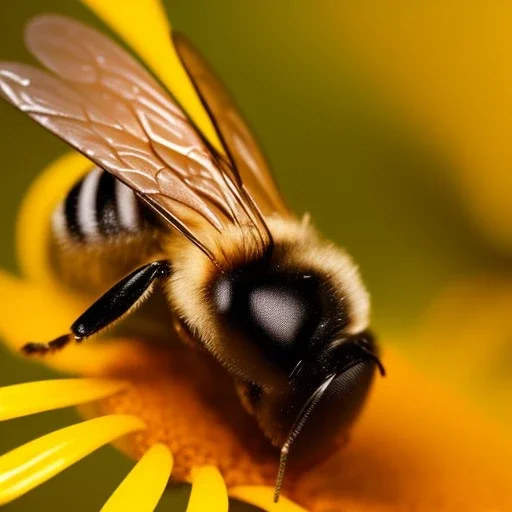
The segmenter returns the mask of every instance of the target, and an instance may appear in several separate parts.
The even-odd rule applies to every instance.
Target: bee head
[[[273,404],[275,409],[273,414],[280,415],[281,457],[274,498],[277,503],[283,479],[285,467],[292,449],[303,465],[311,464],[323,454],[328,453],[336,442],[343,441],[349,429],[361,410],[369,390],[376,368],[385,376],[385,370],[377,355],[372,335],[368,330],[357,335],[338,339],[330,343],[317,355],[299,362],[290,377],[290,384],[288,392],[277,397]]]
[[[255,417],[266,436],[277,446],[282,447],[282,461],[278,490],[289,451],[307,465],[320,455],[328,451],[337,438],[345,434],[361,408],[377,368],[383,370],[376,354],[376,348],[372,334],[367,329],[355,334],[351,333],[351,312],[348,298],[334,289],[332,282],[324,274],[265,262],[265,265],[251,265],[219,278],[213,289],[213,302],[222,324],[224,344],[232,343],[230,354],[237,356],[232,363],[245,378],[245,386],[240,386],[244,404]]]
[[[244,407],[255,419],[261,430],[274,446],[307,464],[332,447],[337,437],[344,435],[363,404],[378,364],[373,337],[368,332],[369,298],[356,266],[345,252],[322,240],[308,223],[277,221],[268,219],[274,241],[273,249],[262,257],[230,259],[231,264],[221,270],[201,266],[192,252],[181,253],[180,258],[172,259],[175,273],[169,289],[171,302],[193,336],[208,353],[213,356],[232,377]],[[223,234],[223,247],[238,247],[244,240],[234,239],[232,245],[224,241],[234,234],[229,231]]]

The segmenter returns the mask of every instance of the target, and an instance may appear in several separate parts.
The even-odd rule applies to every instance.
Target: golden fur
[[[268,217],[266,221],[273,236],[275,245],[273,258],[277,258],[282,267],[296,270],[315,271],[329,280],[340,301],[346,303],[350,321],[344,330],[347,334],[355,334],[367,328],[369,320],[369,297],[361,281],[357,267],[346,253],[332,244],[321,239],[307,217],[300,221],[288,218]],[[164,251],[172,262],[173,272],[166,289],[172,308],[187,325],[197,339],[202,343],[223,363],[236,369],[230,362],[236,356],[223,350],[222,343],[218,342],[219,330],[211,309],[211,301],[208,296],[211,285],[220,272],[212,263],[205,254],[184,238],[171,237],[164,246]],[[249,262],[258,257],[255,247],[251,243],[251,237],[241,229],[233,227],[220,233],[214,232],[208,233],[214,243],[210,245],[217,248],[215,256],[225,271],[235,268],[238,264]]]
[[[92,292],[92,297],[97,297],[127,273],[144,264],[159,259],[168,259],[173,267],[171,277],[164,280],[164,289],[171,308],[180,322],[184,323],[194,339],[204,346],[225,366],[243,380],[258,380],[277,384],[282,375],[274,371],[269,361],[262,361],[258,348],[245,344],[227,343],[226,336],[213,309],[211,293],[212,285],[221,274],[221,270],[196,246],[180,234],[173,232],[167,235],[151,230],[146,230],[135,236],[115,239],[108,243],[87,245],[56,242],[56,255],[58,272],[63,280],[74,288]],[[339,303],[343,303],[348,314],[348,322],[344,329],[346,334],[355,334],[367,328],[369,319],[369,297],[361,281],[357,267],[347,253],[321,238],[306,216],[301,220],[274,216],[265,219],[274,239],[273,260],[278,262],[281,268],[295,271],[314,272],[328,282]],[[233,226],[219,233],[211,228],[200,234],[202,240],[208,239],[208,247],[214,247],[214,258],[226,274],[239,266],[261,258],[260,246],[253,237],[255,232]],[[254,373],[249,377],[236,363],[242,355],[254,362]],[[144,301],[140,300],[130,311],[134,311]]]

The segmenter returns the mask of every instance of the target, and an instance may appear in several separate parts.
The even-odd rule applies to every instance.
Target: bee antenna
[[[288,457],[290,445],[288,441],[282,446],[280,454],[280,459],[278,473],[274,490],[274,497],[273,499],[274,503],[278,503],[283,482],[286,465]]]
[[[274,503],[278,502],[284,478],[284,475],[291,446],[303,429],[304,426],[323,395],[337,374],[331,374],[313,393],[308,399],[299,414],[286,440],[281,449],[279,468],[274,491]]]

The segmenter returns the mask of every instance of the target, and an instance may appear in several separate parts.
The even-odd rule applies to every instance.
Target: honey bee
[[[2,97],[91,160],[91,170],[75,184],[53,214],[52,227],[57,259],[64,275],[70,267],[89,282],[92,268],[96,269],[96,281],[104,293],[72,325],[69,332],[52,341],[27,343],[22,350],[27,354],[44,354],[62,349],[71,342],[82,342],[131,314],[159,287],[166,297],[168,318],[183,340],[209,354],[228,372],[245,408],[271,443],[282,451],[274,498],[278,499],[287,459],[292,447],[304,457],[329,448],[336,439],[346,434],[362,407],[377,370],[384,374],[375,340],[369,329],[369,297],[353,261],[344,251],[323,240],[306,217],[298,219],[285,204],[258,144],[222,83],[192,45],[182,35],[173,34],[174,46],[221,140],[225,155],[213,148],[174,99],[129,53],[100,33],[76,21],[57,15],[43,15],[31,20],[24,32],[28,49],[48,70],[17,63],[0,62],[0,92]]]

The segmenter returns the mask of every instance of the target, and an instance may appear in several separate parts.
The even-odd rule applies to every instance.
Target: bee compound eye
[[[267,286],[265,287],[257,287],[251,291],[248,297],[249,314],[253,322],[266,336],[277,344],[282,345],[288,345],[295,342],[299,337],[300,332],[304,327],[308,319],[308,311],[304,299],[298,293],[276,286]]]
[[[327,390],[324,399],[325,407],[330,409],[336,417],[337,423],[341,426],[349,426],[357,416],[362,406],[368,392],[376,367],[375,361],[371,360],[366,360],[359,363],[337,376]]]
[[[358,363],[338,375],[332,380],[315,407],[294,444],[293,450],[303,457],[307,457],[308,453],[316,453],[331,450],[336,441],[343,439],[357,417],[363,406],[375,374],[376,364],[374,360],[368,359]]]
[[[232,280],[224,276],[218,279],[213,288],[213,300],[214,306],[217,312],[221,314],[225,314],[232,308],[233,298],[233,284]]]
[[[276,272],[266,269],[247,267],[220,277],[213,285],[211,298],[214,311],[221,319],[224,338],[236,339],[256,347],[263,357],[288,374],[321,334],[321,329],[327,329],[330,320],[337,318],[330,309],[330,301],[326,300],[324,287],[318,276],[305,273]]]

